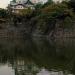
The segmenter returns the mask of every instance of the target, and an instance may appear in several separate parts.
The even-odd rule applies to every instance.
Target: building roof
[[[24,4],[19,4],[21,3],[14,5],[16,6],[20,5],[24,7]]]
[[[34,5],[34,3],[33,3],[29,0],[28,0],[24,3],[18,3],[11,1],[10,4],[12,6],[23,5],[21,6],[30,5]],[[14,0],[14,1],[15,1],[16,0]]]
[[[30,0],[29,0],[27,0],[26,3],[23,4],[34,5]]]

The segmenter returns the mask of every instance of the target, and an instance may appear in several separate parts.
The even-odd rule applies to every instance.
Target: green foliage
[[[27,15],[31,15],[33,11],[29,8],[27,9],[23,9],[19,11],[19,15],[26,16]]]
[[[42,14],[49,14],[51,16],[56,17],[65,13],[67,11],[65,10],[69,10],[68,9],[67,5],[60,3],[62,4],[55,4],[49,5],[43,9],[42,10]]]
[[[37,28],[43,35],[45,31],[47,26],[46,25],[46,21],[43,19],[39,19],[37,23]]]
[[[42,8],[43,4],[39,3],[35,5],[35,9],[37,10]]]
[[[63,27],[69,29],[71,29],[73,25],[72,19],[70,17],[66,17],[63,22]]]
[[[69,6],[74,9],[75,12],[75,0],[70,0],[69,2]]]
[[[0,18],[7,18],[8,17],[8,13],[7,10],[1,9],[0,10]]]
[[[43,6],[43,7],[47,7],[49,5],[53,4],[53,0],[48,0]]]
[[[56,3],[58,4],[51,3],[53,4],[48,4],[47,6],[39,8],[40,9],[35,10],[34,14],[35,13],[36,13],[35,16],[32,16],[31,18],[31,22],[33,18],[37,19],[36,20],[36,23],[32,22],[33,23],[35,24],[36,28],[39,32],[43,34],[47,34],[49,32],[50,34],[50,31],[55,29],[56,22],[59,21],[63,21],[63,22],[61,25],[60,23],[60,27],[63,23],[63,26],[65,28],[71,28],[73,24],[72,23],[72,22],[75,18],[74,13],[70,7],[69,9],[67,2],[64,2],[60,3]]]

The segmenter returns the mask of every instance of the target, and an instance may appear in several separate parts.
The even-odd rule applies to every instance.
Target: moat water
[[[66,41],[62,40],[48,40],[44,38],[37,38],[31,39],[33,38],[29,38],[25,39],[8,39],[10,40],[4,39],[0,39],[0,75],[75,75],[75,39],[67,39]]]

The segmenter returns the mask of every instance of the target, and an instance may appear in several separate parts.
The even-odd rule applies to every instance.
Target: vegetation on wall
[[[34,32],[34,31],[38,33],[45,34],[43,35],[48,35],[53,31],[55,30],[56,26],[56,25],[58,22],[59,20],[59,22],[62,21],[62,22],[59,27],[61,27],[65,29],[65,28],[69,29],[75,24],[73,24],[75,17],[74,6],[72,6],[73,4],[72,5],[73,0],[67,1],[64,0],[63,2],[59,3],[55,3],[51,0],[48,0],[48,2],[44,4],[39,3],[33,7],[35,7],[35,8],[34,10],[30,9],[31,8],[21,10],[20,9],[19,14],[13,14],[12,12],[12,15],[10,14],[11,15],[9,16],[13,16],[9,18],[11,19],[12,17],[13,19],[14,24],[17,24],[17,22],[25,23],[22,25],[26,25],[24,26],[27,27],[27,31],[28,29],[30,33]],[[10,13],[10,11],[7,13],[7,11],[3,9],[0,10],[0,15],[1,15],[0,17],[7,17],[8,15],[8,13]]]

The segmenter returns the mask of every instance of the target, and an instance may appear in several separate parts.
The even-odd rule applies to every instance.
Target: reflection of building
[[[34,63],[28,63],[30,62],[26,63],[26,62],[22,60],[17,60],[19,61],[14,62],[12,66],[15,71],[15,75],[36,75],[36,73],[37,73],[39,69],[38,68]]]

